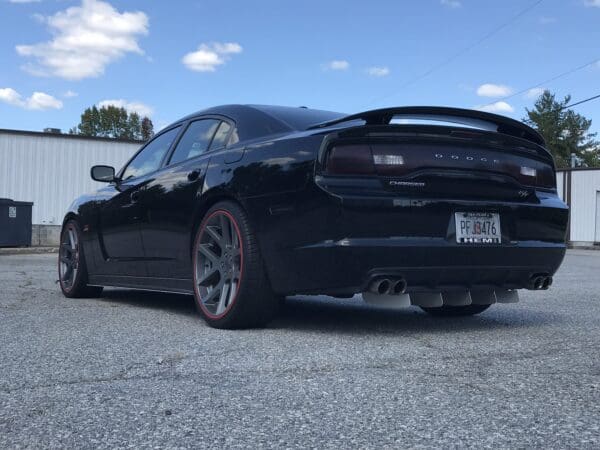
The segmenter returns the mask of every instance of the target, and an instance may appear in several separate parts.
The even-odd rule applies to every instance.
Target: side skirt
[[[138,277],[106,275],[89,276],[89,285],[99,286],[118,287],[163,292],[179,293],[193,295],[193,281],[189,279],[155,278],[156,277]]]

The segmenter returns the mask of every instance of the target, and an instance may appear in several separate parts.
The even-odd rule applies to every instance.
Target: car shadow
[[[500,329],[513,329],[542,326],[562,321],[561,316],[547,311],[532,310],[515,305],[494,305],[485,312],[474,316],[445,318],[430,316],[419,308],[414,306],[397,310],[385,309],[368,305],[355,298],[346,300],[323,297],[308,297],[301,296],[288,298],[282,307],[278,318],[271,323],[269,327],[302,331],[318,331],[354,334],[361,333],[395,334],[402,333],[438,332],[442,333]]]
[[[193,315],[197,314],[193,297],[190,295],[171,293],[144,291],[129,289],[124,289],[110,288],[103,291],[102,296],[97,299],[103,301],[110,302],[114,305],[124,305],[134,307],[157,309],[185,315]]]
[[[468,317],[442,318],[429,316],[417,307],[404,308],[399,310],[390,310],[367,305],[357,297],[350,299],[338,299],[322,296],[296,296],[288,297],[280,309],[278,316],[268,325],[268,329],[276,329],[315,332],[331,332],[352,334],[365,333],[394,334],[403,333],[438,332],[443,333],[468,331],[538,327],[562,321],[560,314],[528,308],[522,304],[512,305],[494,305],[488,310],[479,315]],[[134,307],[158,309],[188,316],[197,316],[194,298],[190,295],[118,289],[106,289],[99,300]]]

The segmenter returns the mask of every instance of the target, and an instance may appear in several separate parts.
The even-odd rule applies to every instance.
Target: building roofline
[[[597,170],[595,171],[600,171],[600,167],[575,167],[573,168],[558,168],[557,167],[556,172],[567,172],[586,171],[592,171]]]
[[[58,138],[74,139],[98,141],[106,141],[120,143],[138,144],[141,145],[146,141],[135,140],[121,139],[105,137],[86,136],[80,135],[61,133],[60,134],[25,130],[4,129],[0,129],[0,134],[9,134],[27,136]]]

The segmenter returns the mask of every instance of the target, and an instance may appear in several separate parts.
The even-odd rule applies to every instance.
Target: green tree
[[[132,112],[129,116],[128,123],[128,139],[141,140],[142,136],[141,135],[141,125],[140,116],[136,112]]]
[[[137,112],[128,113],[125,108],[108,105],[100,108],[93,106],[88,108],[81,114],[80,123],[75,127],[69,130],[69,134],[77,134],[87,136],[93,136],[123,139],[146,140],[153,135],[153,125],[151,120],[145,116],[142,119]]]
[[[153,137],[154,134],[153,125],[152,121],[147,117],[142,118],[141,127],[141,139],[145,141],[146,141]]]
[[[546,90],[536,101],[532,110],[526,109],[527,115],[524,121],[537,130],[544,137],[547,147],[553,155],[558,167],[570,167],[571,154],[575,154],[585,165],[591,167],[600,165],[600,144],[595,139],[596,133],[589,133],[592,121],[565,107],[570,103],[571,96],[566,96],[562,101],[556,100],[555,95]]]

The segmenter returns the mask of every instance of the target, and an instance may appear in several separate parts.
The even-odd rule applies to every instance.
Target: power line
[[[600,62],[600,59],[595,59],[591,61],[584,64],[568,70],[551,78],[526,88],[507,96],[497,99],[490,103],[483,105],[483,107],[492,105],[500,101],[504,101],[519,95],[521,95],[533,89],[543,86],[563,77],[598,63]]]
[[[572,104],[566,105],[562,108],[563,110],[566,109],[594,100],[600,98],[600,94],[595,96],[594,96],[580,101]]]
[[[537,0],[519,12],[506,22],[493,29],[473,43],[465,47],[421,74],[409,80],[400,86],[397,91],[374,100],[370,101],[368,105],[375,103],[395,95],[401,90],[415,83],[428,76],[432,73],[445,66],[490,38],[508,26],[545,0]]]

